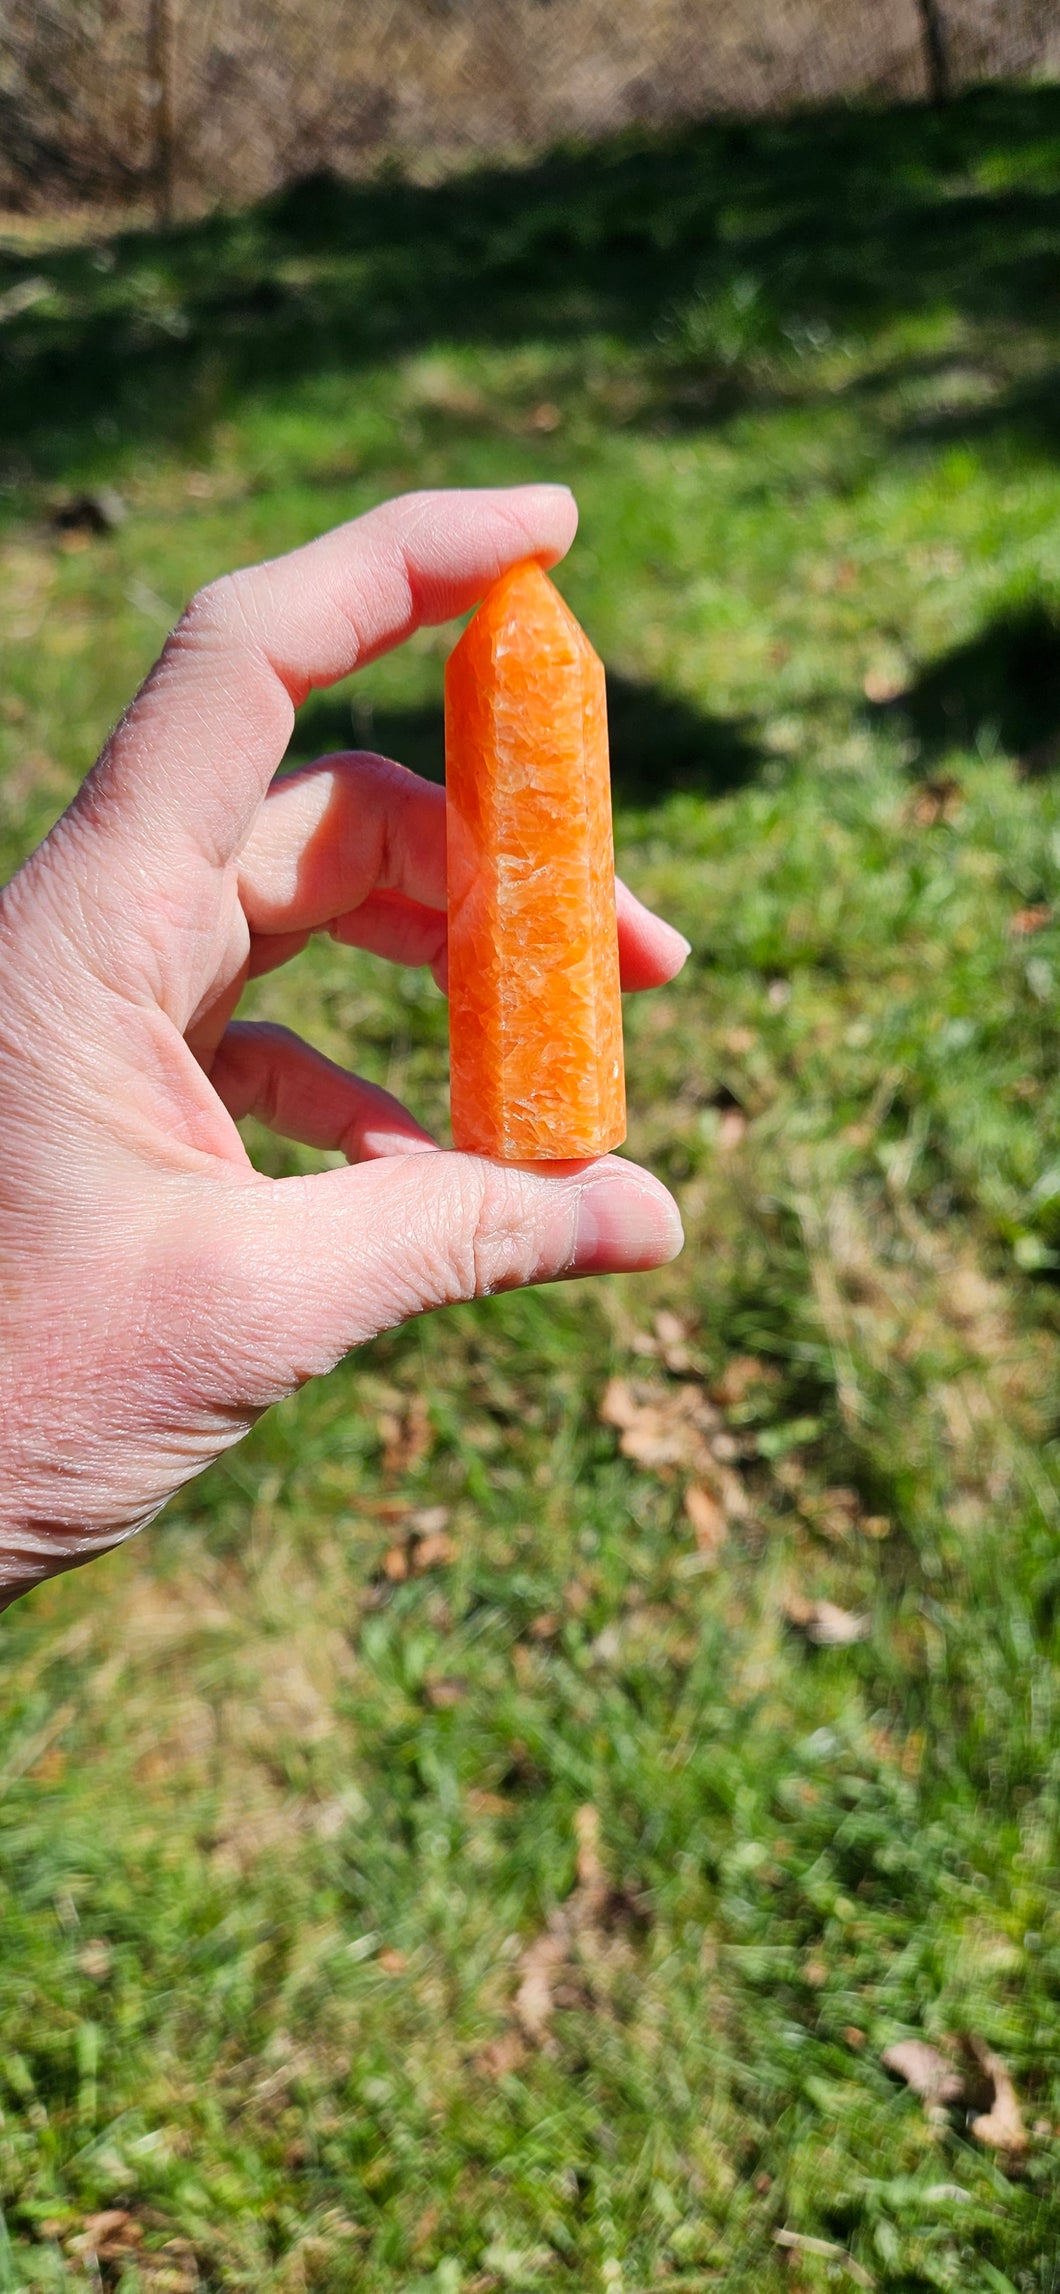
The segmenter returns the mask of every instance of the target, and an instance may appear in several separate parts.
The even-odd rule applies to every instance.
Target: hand
[[[564,488],[531,487],[504,492],[426,494],[392,502],[283,559],[227,577],[197,595],[69,811],[0,897],[0,1412],[0,1601],[130,1535],[275,1401],[376,1333],[426,1309],[523,1283],[665,1262],[681,1245],[677,1209],[658,1182],[617,1158],[549,1171],[502,1167],[440,1149],[390,1096],[338,1068],[284,1029],[232,1023],[244,982],[297,954],[313,931],[445,974],[444,795],[380,757],[343,754],[276,783],[298,703],[427,625],[465,611],[505,566],[530,553],[551,564],[570,545],[577,514]],[[251,1111],[288,1137],[344,1152],[354,1167],[276,1182],[254,1171],[235,1125]],[[625,985],[651,986],[679,970],[686,944],[623,891],[619,917]]]

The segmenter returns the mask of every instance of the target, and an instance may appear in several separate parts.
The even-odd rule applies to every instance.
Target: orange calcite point
[[[507,1162],[583,1159],[609,1151],[625,1137],[625,1101],[604,672],[583,631],[540,566],[527,560],[496,581],[452,652],[446,670],[446,750],[452,1131],[456,1147]]]

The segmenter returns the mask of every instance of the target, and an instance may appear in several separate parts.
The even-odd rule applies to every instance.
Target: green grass
[[[676,1186],[689,1226],[685,1258],[656,1279],[504,1298],[394,1334],[280,1410],[133,1547],[20,1603],[3,1622],[0,2289],[542,2290],[923,2288],[1051,2294],[1060,2286],[1060,1727],[1055,1688],[1059,1617],[1060,936],[1060,94],[1046,89],[974,95],[944,114],[839,115],[633,141],[438,188],[306,186],[254,214],[87,247],[9,246],[0,289],[40,283],[3,321],[0,804],[11,866],[60,809],[193,585],[411,485],[564,476],[577,487],[583,532],[559,578],[610,669],[620,863],[695,942],[686,976],[628,1012],[632,1150]],[[253,998],[445,1122],[445,1008],[432,986],[323,943]],[[598,1414],[609,1376],[709,1388],[749,1354],[764,1374],[721,1406],[745,1501],[712,1568],[697,1551],[678,1469],[639,1469]],[[305,710],[297,751],[362,740],[438,771],[443,630]],[[935,2124],[880,2064],[890,2042],[973,2032],[1009,2063],[1032,2137],[1018,2164],[977,2141],[958,2112]],[[514,2009],[525,1953],[553,1917],[571,1956],[544,2045],[521,2039]],[[382,1567],[410,1508],[449,1507],[450,1562],[395,1584]],[[129,506],[121,529],[68,550],[48,522],[58,500],[106,482]],[[867,1639],[815,1649],[784,1621],[799,1595],[865,1614]],[[578,1810],[596,1809],[611,1907],[594,1918],[576,1881]],[[660,1309],[687,1324],[685,1369],[645,1354]],[[96,2261],[76,2248],[81,2224],[108,2208],[127,2220]],[[258,1135],[254,1150],[276,1171],[313,1162]],[[839,2251],[779,2248],[779,2228]]]

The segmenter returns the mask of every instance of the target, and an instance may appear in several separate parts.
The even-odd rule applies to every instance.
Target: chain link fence
[[[253,198],[321,166],[349,176],[371,173],[389,160],[422,180],[478,153],[515,155],[561,140],[712,115],[761,115],[831,100],[943,100],[977,81],[1060,72],[1060,15],[1055,0],[621,0],[376,0],[7,0],[0,18],[0,202],[23,209],[63,202],[151,203],[162,216]]]

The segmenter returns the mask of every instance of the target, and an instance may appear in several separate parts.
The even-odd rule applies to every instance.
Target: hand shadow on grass
[[[995,616],[971,639],[927,664],[908,688],[891,700],[867,707],[870,723],[897,726],[916,743],[915,768],[918,772],[956,749],[998,750],[1018,760],[1024,774],[1040,774],[1060,768],[1060,619],[1039,602]]]
[[[609,670],[607,679],[612,785],[616,804],[648,808],[681,788],[716,797],[745,784],[757,774],[763,760],[747,723],[698,711],[686,701]],[[287,760],[293,766],[330,751],[357,747],[390,756],[431,781],[444,779],[444,728],[441,702],[429,702],[404,708],[377,707],[353,689],[312,698],[301,710]]]

